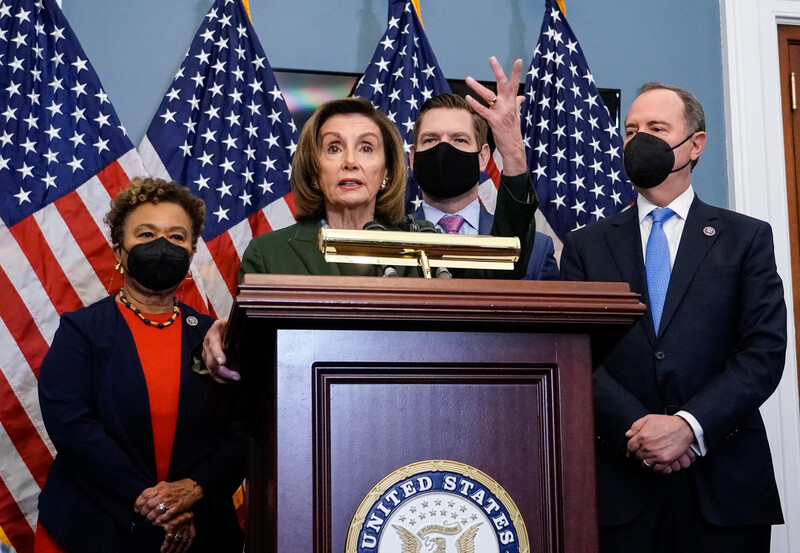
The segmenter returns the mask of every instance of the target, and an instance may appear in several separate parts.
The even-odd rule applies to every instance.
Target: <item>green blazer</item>
[[[303,221],[291,226],[264,234],[252,240],[243,255],[239,273],[240,280],[245,273],[301,274],[316,275],[352,275],[381,276],[381,268],[377,266],[364,266],[326,262],[318,246],[318,234],[321,227],[319,222]],[[538,200],[529,175],[527,173],[514,177],[502,177],[491,235],[496,236],[519,236],[521,244],[521,255],[513,271],[465,270],[452,269],[453,276],[459,278],[482,278],[521,279],[526,273],[535,234],[534,214],[538,205]],[[417,267],[396,266],[399,276],[420,276]],[[388,230],[401,230],[395,227]]]
[[[239,273],[240,281],[245,273],[303,274],[310,275],[332,275],[337,276],[359,274],[370,276],[382,276],[381,268],[377,266],[366,266],[332,263],[326,261],[318,246],[318,236],[321,226],[319,221],[304,221],[282,229],[266,233],[252,240],[243,255]],[[399,276],[418,276],[418,268],[396,266]],[[395,227],[388,230],[401,230]]]

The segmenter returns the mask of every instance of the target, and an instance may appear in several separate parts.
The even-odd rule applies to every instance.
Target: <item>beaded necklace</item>
[[[134,306],[133,306],[124,293],[124,289],[121,288],[118,294],[120,302],[127,308],[133,311],[137,316],[140,319],[148,326],[154,326],[160,329],[167,327],[173,324],[179,315],[180,311],[177,303],[177,298],[173,297],[173,312],[170,318],[166,321],[162,323],[156,323],[143,316],[141,310]]]

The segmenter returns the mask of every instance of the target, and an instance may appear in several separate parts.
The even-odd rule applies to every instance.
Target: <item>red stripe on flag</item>
[[[174,295],[182,302],[190,306],[199,312],[205,314],[210,314],[209,308],[206,304],[206,301],[200,293],[193,279],[187,277],[179,286]]]
[[[208,309],[208,315],[215,319],[219,318],[213,307],[213,305],[209,304]]]
[[[229,234],[226,232],[205,243],[220,272],[232,296],[235,296],[238,284],[238,264],[232,261],[239,258]]]
[[[124,189],[129,184],[130,180],[129,178],[122,168],[118,161],[115,161],[102,170],[96,175],[106,189],[111,198],[115,198],[120,190]]]
[[[283,197],[284,200],[287,204],[288,205],[291,212],[295,217],[297,213],[292,191]]]
[[[15,501],[4,481],[0,477],[0,525],[16,551],[21,553],[33,551],[34,532],[28,523],[18,505]]]
[[[262,210],[259,210],[248,217],[253,237],[256,237],[273,230],[266,218]]]
[[[29,313],[27,307],[2,268],[0,268],[0,317],[4,322],[23,355],[38,377],[38,370],[49,345],[39,330]]]
[[[19,454],[40,487],[44,485],[48,471],[53,460],[50,452],[13,391],[2,369],[0,369],[0,421]]]
[[[116,260],[102,230],[98,226],[77,192],[73,192],[55,201],[56,207],[87,260],[94,270],[100,280],[109,292],[113,291],[110,287],[115,275],[114,267]]]
[[[499,186],[500,180],[500,173],[495,162],[493,158],[490,157],[489,161],[486,168],[486,172],[492,180],[496,188],[500,187]]]
[[[58,313],[75,310],[83,306],[81,301],[56,259],[34,218],[30,216],[9,228],[22,249],[32,268],[43,285]]]

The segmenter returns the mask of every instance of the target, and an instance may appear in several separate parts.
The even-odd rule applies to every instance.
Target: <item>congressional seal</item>
[[[351,522],[345,549],[347,553],[529,553],[529,544],[525,525],[520,513],[510,496],[495,480],[474,467],[448,460],[426,460],[407,465],[392,472],[375,485],[361,502]]]

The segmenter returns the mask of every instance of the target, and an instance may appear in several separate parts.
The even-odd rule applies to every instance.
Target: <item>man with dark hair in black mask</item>
[[[601,552],[769,552],[771,525],[784,522],[767,439],[759,408],[778,386],[784,365],[786,342],[786,313],[782,283],[775,265],[771,227],[765,222],[705,204],[696,197],[691,184],[691,173],[706,144],[705,122],[701,104],[685,90],[650,82],[641,89],[626,118],[624,162],[628,176],[639,193],[634,207],[567,236],[561,258],[561,278],[568,280],[628,282],[649,309],[617,344],[595,344],[594,398]]]
[[[478,199],[481,170],[485,170],[491,155],[488,143],[488,130],[491,125],[498,151],[504,160],[500,187],[516,198],[531,186],[527,170],[525,152],[520,129],[517,96],[519,70],[516,66],[508,81],[494,57],[490,61],[498,83],[497,96],[471,78],[467,78],[468,85],[490,105],[486,108],[470,97],[465,98],[448,93],[435,96],[422,105],[414,126],[414,143],[411,153],[411,161],[415,179],[422,191],[423,201],[420,207],[411,214],[415,219],[428,219],[444,232],[464,234],[492,234],[494,218]],[[559,277],[552,239],[541,233],[536,233],[525,279],[554,280]],[[505,224],[510,214],[500,209],[497,214],[498,223]]]

